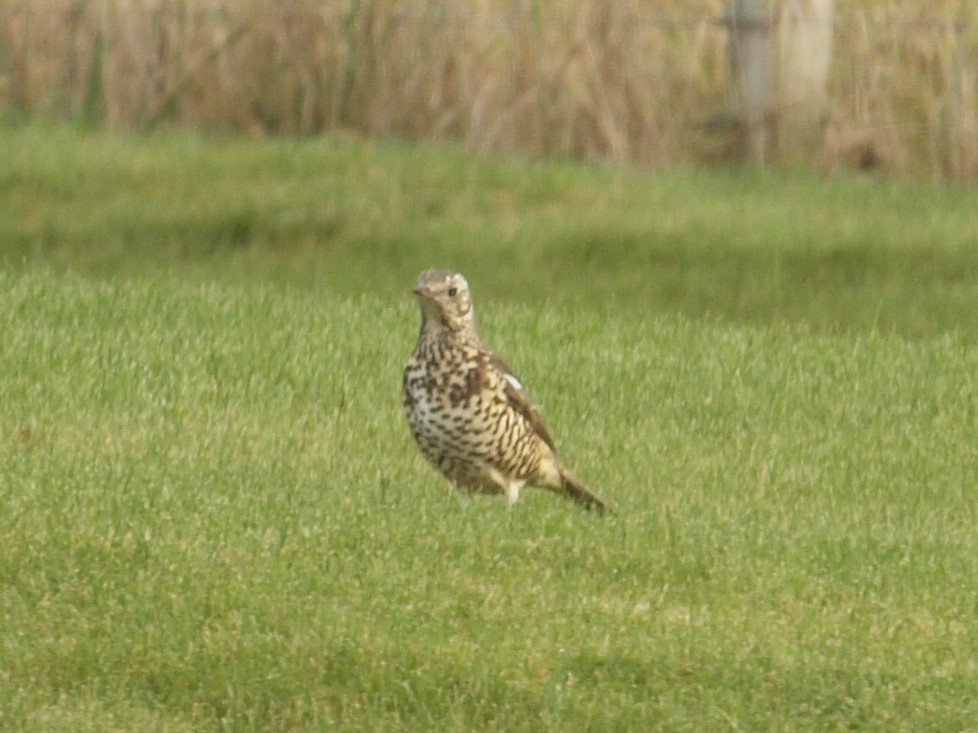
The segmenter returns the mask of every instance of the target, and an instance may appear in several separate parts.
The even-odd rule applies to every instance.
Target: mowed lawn
[[[978,280],[974,191],[761,173],[647,172],[524,161],[479,161],[452,149],[382,145],[351,140],[248,142],[177,137],[128,139],[29,126],[0,134],[0,293],[0,729],[35,731],[180,730],[957,730],[978,721]],[[501,500],[479,499],[463,510],[413,446],[400,411],[400,370],[416,336],[418,316],[407,289],[428,265],[458,266],[470,276],[483,331],[531,388],[571,468],[616,506],[616,517],[597,518],[546,492],[527,491],[511,512]]]

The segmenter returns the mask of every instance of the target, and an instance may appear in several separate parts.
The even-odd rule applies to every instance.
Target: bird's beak
[[[427,288],[419,285],[413,288],[412,291],[415,295],[422,297],[428,297],[431,295],[431,291]]]

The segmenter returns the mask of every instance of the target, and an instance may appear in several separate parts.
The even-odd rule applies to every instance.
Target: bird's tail
[[[567,470],[561,467],[561,485],[558,492],[578,503],[588,510],[595,511],[600,514],[614,514],[606,502],[593,492]]]

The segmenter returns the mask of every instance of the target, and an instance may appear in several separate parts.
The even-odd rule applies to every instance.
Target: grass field
[[[38,731],[181,730],[962,730],[978,721],[978,420],[978,261],[974,191],[734,172],[666,171],[654,174],[570,164],[472,160],[454,149],[371,144],[355,140],[244,142],[178,136],[136,140],[33,126],[1,130],[0,164],[0,334],[0,729]],[[528,492],[510,513],[502,501],[480,500],[463,510],[415,451],[400,412],[399,371],[415,339],[418,315],[406,289],[428,265],[458,266],[470,275],[484,332],[532,389],[571,467],[616,505],[617,517],[596,518],[548,494]]]

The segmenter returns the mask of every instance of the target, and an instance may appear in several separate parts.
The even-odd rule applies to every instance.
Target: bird
[[[465,276],[450,269],[428,269],[421,273],[413,289],[422,313],[418,340],[403,372],[403,404],[410,430],[425,458],[452,483],[463,505],[472,494],[503,495],[511,508],[526,485],[548,489],[600,514],[612,513],[607,503],[572,474],[559,457],[554,440],[524,386],[504,360],[488,347],[477,331],[472,296]]]

